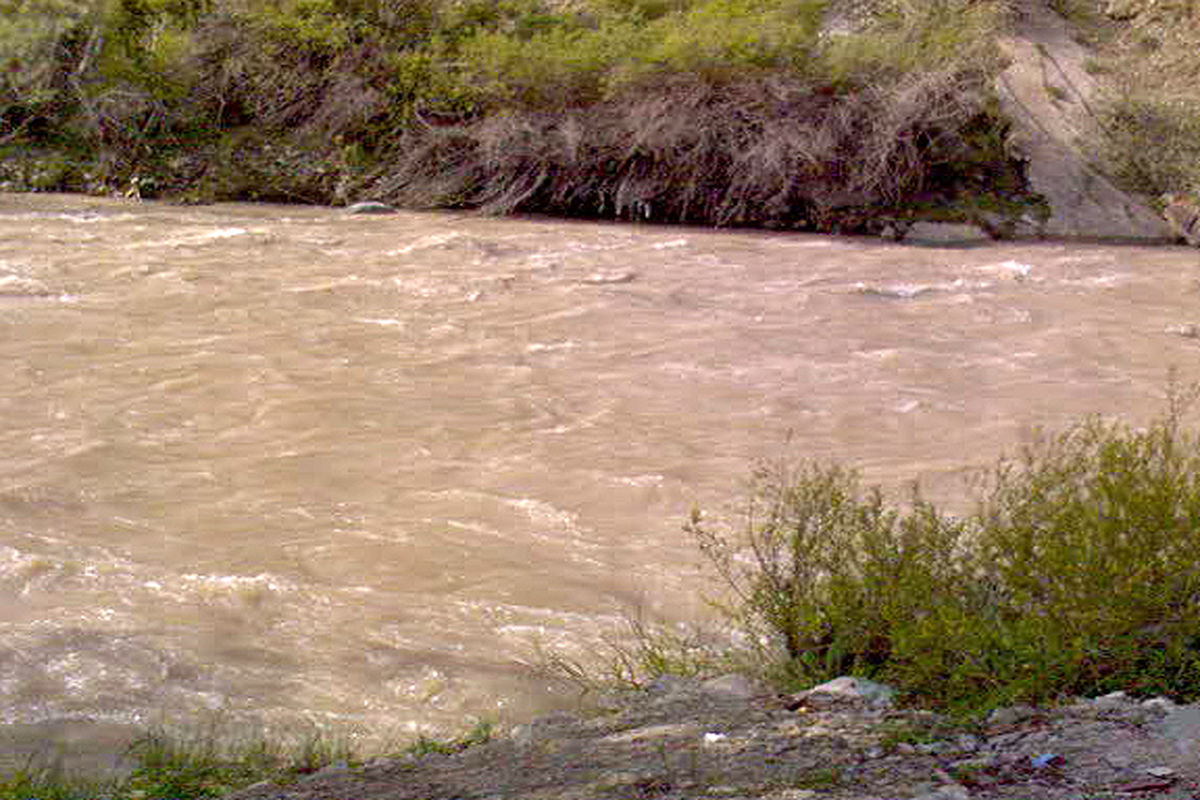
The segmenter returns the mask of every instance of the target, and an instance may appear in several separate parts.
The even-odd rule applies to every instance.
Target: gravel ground
[[[504,736],[459,752],[378,760],[358,769],[333,767],[286,786],[259,784],[232,796],[238,800],[454,800],[470,798],[526,798],[541,800],[623,800],[703,798],[793,800],[993,799],[1102,800],[1200,798],[1200,705],[1178,707],[1163,698],[1140,703],[1118,695],[1047,709],[1020,707],[999,710],[979,725],[957,724],[928,712],[871,706],[852,697],[814,695],[789,699],[758,693],[744,680],[731,676],[704,683],[662,678],[645,691],[606,698],[586,715],[553,715],[516,728]]]

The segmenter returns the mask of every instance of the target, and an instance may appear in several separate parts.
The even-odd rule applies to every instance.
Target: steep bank
[[[797,0],[598,0],[576,3],[411,0],[401,5],[374,0],[291,0],[283,4],[130,0],[117,2],[21,0],[22,22],[0,30],[0,47],[10,67],[0,79],[0,171],[8,187],[106,192],[137,191],[192,201],[257,199],[340,204],[370,197],[408,205],[846,232],[900,231],[917,219],[977,223],[999,236],[1010,232],[1159,239],[1167,233],[1142,202],[1110,186],[1080,155],[1072,137],[1094,96],[1068,23],[1040,3],[1011,7],[979,0],[924,5],[885,0],[868,4]],[[1049,65],[1071,79],[1047,82]]]
[[[1120,190],[1088,160],[1079,143],[1095,137],[1101,123],[1094,109],[1103,95],[1097,77],[1084,68],[1091,54],[1074,38],[1070,24],[1039,0],[1020,0],[1011,30],[999,38],[1000,46],[1011,63],[997,76],[996,87],[1002,113],[1012,124],[1008,142],[1009,152],[1025,160],[1028,187],[1046,198],[1051,212],[1041,231],[1050,236],[1167,239],[1170,234],[1162,218],[1151,209],[1143,198]]]

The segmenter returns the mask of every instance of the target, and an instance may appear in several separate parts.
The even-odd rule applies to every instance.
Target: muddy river
[[[717,511],[732,501],[755,458],[840,458],[889,488],[919,478],[936,501],[964,508],[967,475],[1028,439],[1036,425],[1055,427],[1092,412],[1143,421],[1161,410],[1168,369],[1197,378],[1200,255],[1195,249],[1036,242],[949,247],[803,235],[433,214],[358,217],[323,208],[258,205],[174,206],[59,195],[0,195],[0,752],[101,749],[139,725],[219,718],[280,731],[333,730],[364,736],[453,733],[481,716],[511,721],[570,699],[530,667],[540,647],[584,657],[629,612],[674,622],[705,615],[701,562],[679,527],[693,505]]]

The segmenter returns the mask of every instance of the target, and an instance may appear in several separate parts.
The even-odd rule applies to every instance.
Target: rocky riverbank
[[[681,800],[694,798],[796,800],[966,800],[970,798],[1060,800],[1129,800],[1148,797],[1171,800],[1196,797],[1200,791],[1200,705],[1178,706],[1163,697],[1139,702],[1120,693],[1049,708],[1015,707],[995,710],[982,722],[962,723],[925,711],[895,708],[888,692],[869,682],[843,678],[794,697],[772,696],[737,675],[702,682],[663,676],[643,690],[604,697],[576,715],[556,714],[519,726],[498,739],[460,751],[377,760],[361,768],[332,767],[288,785],[259,784],[232,796],[239,800],[448,800],[455,798],[525,798],[543,800]]]

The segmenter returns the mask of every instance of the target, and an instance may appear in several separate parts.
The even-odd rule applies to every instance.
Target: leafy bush
[[[1092,149],[1098,161],[1125,189],[1153,196],[1185,189],[1200,189],[1200,105],[1191,100],[1163,99],[1143,95],[1111,98],[1099,108],[1100,131],[1093,139]]]
[[[916,495],[904,508],[888,505],[878,489],[863,490],[853,472],[837,466],[763,467],[755,472],[740,535],[712,526],[697,511],[686,526],[733,595],[724,611],[761,645],[770,668],[786,680],[805,683],[851,673],[888,680],[930,705],[962,709],[1016,701],[1037,701],[1123,689],[1192,699],[1200,693],[1200,437],[1180,430],[1178,405],[1144,431],[1094,418],[1034,443],[1016,460],[999,462],[975,513],[961,520],[944,514]]]

